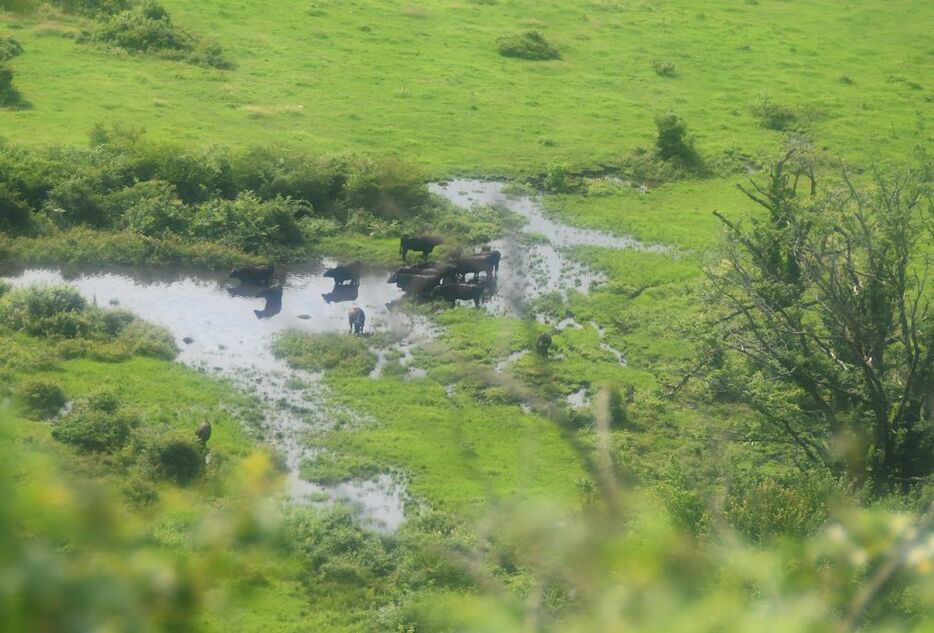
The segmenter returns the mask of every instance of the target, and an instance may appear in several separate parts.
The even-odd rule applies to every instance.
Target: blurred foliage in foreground
[[[386,537],[362,530],[347,510],[280,510],[268,502],[276,472],[262,452],[244,459],[236,481],[229,482],[240,494],[220,509],[213,503],[187,512],[186,528],[173,539],[155,538],[152,524],[128,512],[101,485],[64,475],[52,465],[35,458],[28,479],[11,480],[9,464],[26,458],[13,454],[6,436],[0,444],[0,619],[8,631],[200,630],[211,589],[248,572],[254,562],[270,556],[293,556],[301,561],[299,577],[311,603],[330,600],[370,614],[353,625],[353,630],[406,631],[761,631],[932,630],[928,617],[934,601],[934,540],[930,514],[839,506],[826,526],[810,538],[777,538],[764,545],[749,545],[723,524],[705,537],[688,536],[678,530],[655,501],[633,492],[615,492],[609,505],[590,496],[577,516],[546,506],[502,506],[472,527],[432,513],[417,514],[397,535]],[[5,435],[9,414],[0,412]]]

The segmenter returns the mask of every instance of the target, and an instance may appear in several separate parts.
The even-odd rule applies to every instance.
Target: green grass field
[[[757,2],[701,1],[556,3],[443,1],[435,2],[181,2],[164,2],[178,24],[197,33],[216,37],[237,67],[221,71],[95,49],[63,36],[82,27],[72,17],[3,15],[4,31],[19,38],[26,51],[12,62],[18,87],[32,107],[0,113],[2,136],[25,143],[82,142],[95,122],[144,127],[152,137],[192,144],[284,144],[321,152],[394,153],[428,167],[432,173],[522,174],[560,162],[584,166],[611,164],[634,147],[652,144],[654,115],[673,109],[685,118],[703,150],[713,155],[731,148],[756,156],[772,150],[780,134],[758,127],[749,109],[760,92],[794,110],[819,144],[852,161],[904,156],[915,142],[918,118],[931,112],[934,69],[934,7],[909,0],[805,3],[768,0]],[[494,46],[498,35],[537,29],[560,48],[562,60],[535,62],[499,57]],[[674,63],[676,76],[659,76],[652,67],[655,59]]]

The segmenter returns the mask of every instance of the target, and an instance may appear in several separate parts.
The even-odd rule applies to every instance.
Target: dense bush
[[[106,210],[101,184],[84,175],[78,175],[70,179],[65,180],[57,184],[49,193],[43,210],[60,226],[66,226],[80,224],[91,226],[97,228],[105,228],[111,225],[111,218]]]
[[[15,289],[5,294],[0,300],[0,322],[15,330],[21,330],[33,335],[74,335],[68,327],[68,316],[79,316],[86,310],[87,303],[77,290],[69,286],[59,285],[38,284],[25,288]]]
[[[121,11],[107,14],[92,32],[83,36],[92,41],[104,43],[135,53],[157,54],[162,57],[221,68],[228,68],[232,65],[223,55],[218,44],[211,42],[202,42],[193,35],[178,28],[173,22],[167,11],[159,4],[153,0],[146,0]]]
[[[57,383],[41,378],[29,378],[22,381],[17,388],[16,394],[29,412],[39,417],[47,417],[55,414],[65,406],[66,398],[61,388]]]
[[[141,452],[141,462],[146,469],[157,477],[169,480],[181,485],[189,483],[201,475],[204,469],[204,458],[199,447],[195,443],[193,437],[190,439],[174,433],[169,433],[162,435],[150,435],[144,439]]]
[[[4,61],[22,53],[22,47],[17,40],[10,36],[6,36],[0,35],[0,61]]]
[[[21,197],[17,191],[11,189],[4,183],[0,182],[0,231],[7,231],[13,233],[21,232],[27,229],[31,223],[31,210],[29,206]]]
[[[666,161],[675,161],[686,167],[695,166],[699,163],[699,157],[691,139],[688,137],[686,124],[677,114],[668,114],[663,116],[658,116],[655,121],[657,130],[656,147],[660,158]]]
[[[560,52],[539,33],[535,31],[529,31],[521,34],[507,35],[497,38],[497,48],[500,55],[536,61],[552,60],[561,58]]]
[[[764,94],[759,94],[750,109],[753,115],[762,127],[769,129],[781,131],[786,129],[797,120],[797,116],[793,110],[788,107],[777,103],[769,96]]]
[[[109,392],[100,392],[76,403],[71,412],[52,427],[52,437],[61,442],[72,445],[84,451],[104,452],[111,453],[125,446],[130,436],[130,432],[139,423],[136,415],[130,411],[119,406],[119,402]]]
[[[211,240],[230,245],[250,253],[262,252],[270,244],[289,246],[299,246],[305,241],[299,219],[303,216],[311,213],[311,207],[304,201],[278,197],[271,200],[262,200],[254,192],[240,193],[234,200],[215,199],[201,205],[197,210],[192,225],[192,234],[199,238]]]
[[[181,202],[173,185],[162,180],[152,180],[137,183],[132,186],[110,195],[107,201],[108,206],[113,209],[114,215],[121,217],[124,227],[144,235],[185,234],[188,230],[191,220],[192,210]]]
[[[352,166],[348,175],[345,187],[346,202],[352,207],[362,207],[370,210],[380,217],[404,219],[413,215],[413,211],[427,203],[429,196],[424,186],[424,177],[405,164],[398,161],[384,161],[374,162],[363,160]]]
[[[485,241],[501,231],[502,218],[492,211],[474,219],[439,203],[426,191],[424,174],[399,161],[373,160],[365,156],[317,156],[262,147],[239,150],[216,148],[194,150],[176,145],[144,141],[136,129],[94,127],[91,134],[92,148],[56,147],[44,150],[28,150],[0,143],[0,211],[0,232],[28,234],[36,240],[13,254],[36,262],[58,260],[133,263],[172,263],[193,250],[208,255],[195,260],[214,262],[220,254],[225,262],[251,259],[250,255],[287,260],[302,256],[301,247],[309,240],[343,230],[390,237],[404,232],[439,231],[449,236],[469,234],[468,241]],[[126,232],[119,236],[77,230],[79,226]]]
[[[800,537],[809,535],[822,526],[828,515],[827,499],[831,498],[833,490],[829,485],[822,483],[817,474],[813,473],[806,477],[802,476],[785,481],[773,478],[762,477],[750,482],[743,482],[735,486],[728,498],[725,510],[726,516],[732,526],[754,541],[761,541],[778,536],[789,536]]]

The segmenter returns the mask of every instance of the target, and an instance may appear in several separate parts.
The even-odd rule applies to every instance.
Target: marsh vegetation
[[[922,3],[624,2],[539,4],[524,2],[191,3],[174,0],[0,0],[0,537],[0,620],[12,630],[394,631],[919,631],[929,629],[934,587],[934,329],[931,324],[934,211],[929,132],[933,9]]]

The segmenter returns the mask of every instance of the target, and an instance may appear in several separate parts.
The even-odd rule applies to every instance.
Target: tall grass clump
[[[498,53],[503,56],[535,61],[542,61],[560,59],[561,55],[557,48],[536,31],[528,31],[524,33],[500,36],[496,41]]]
[[[793,109],[785,105],[779,103],[766,94],[759,94],[750,109],[752,113],[759,125],[765,128],[778,131],[783,131],[789,128],[798,119],[797,115]]]
[[[295,330],[282,333],[275,342],[274,351],[278,357],[285,358],[290,366],[311,371],[333,370],[352,375],[367,375],[376,367],[376,358],[368,350],[364,338],[360,337],[331,333],[302,333]]]

